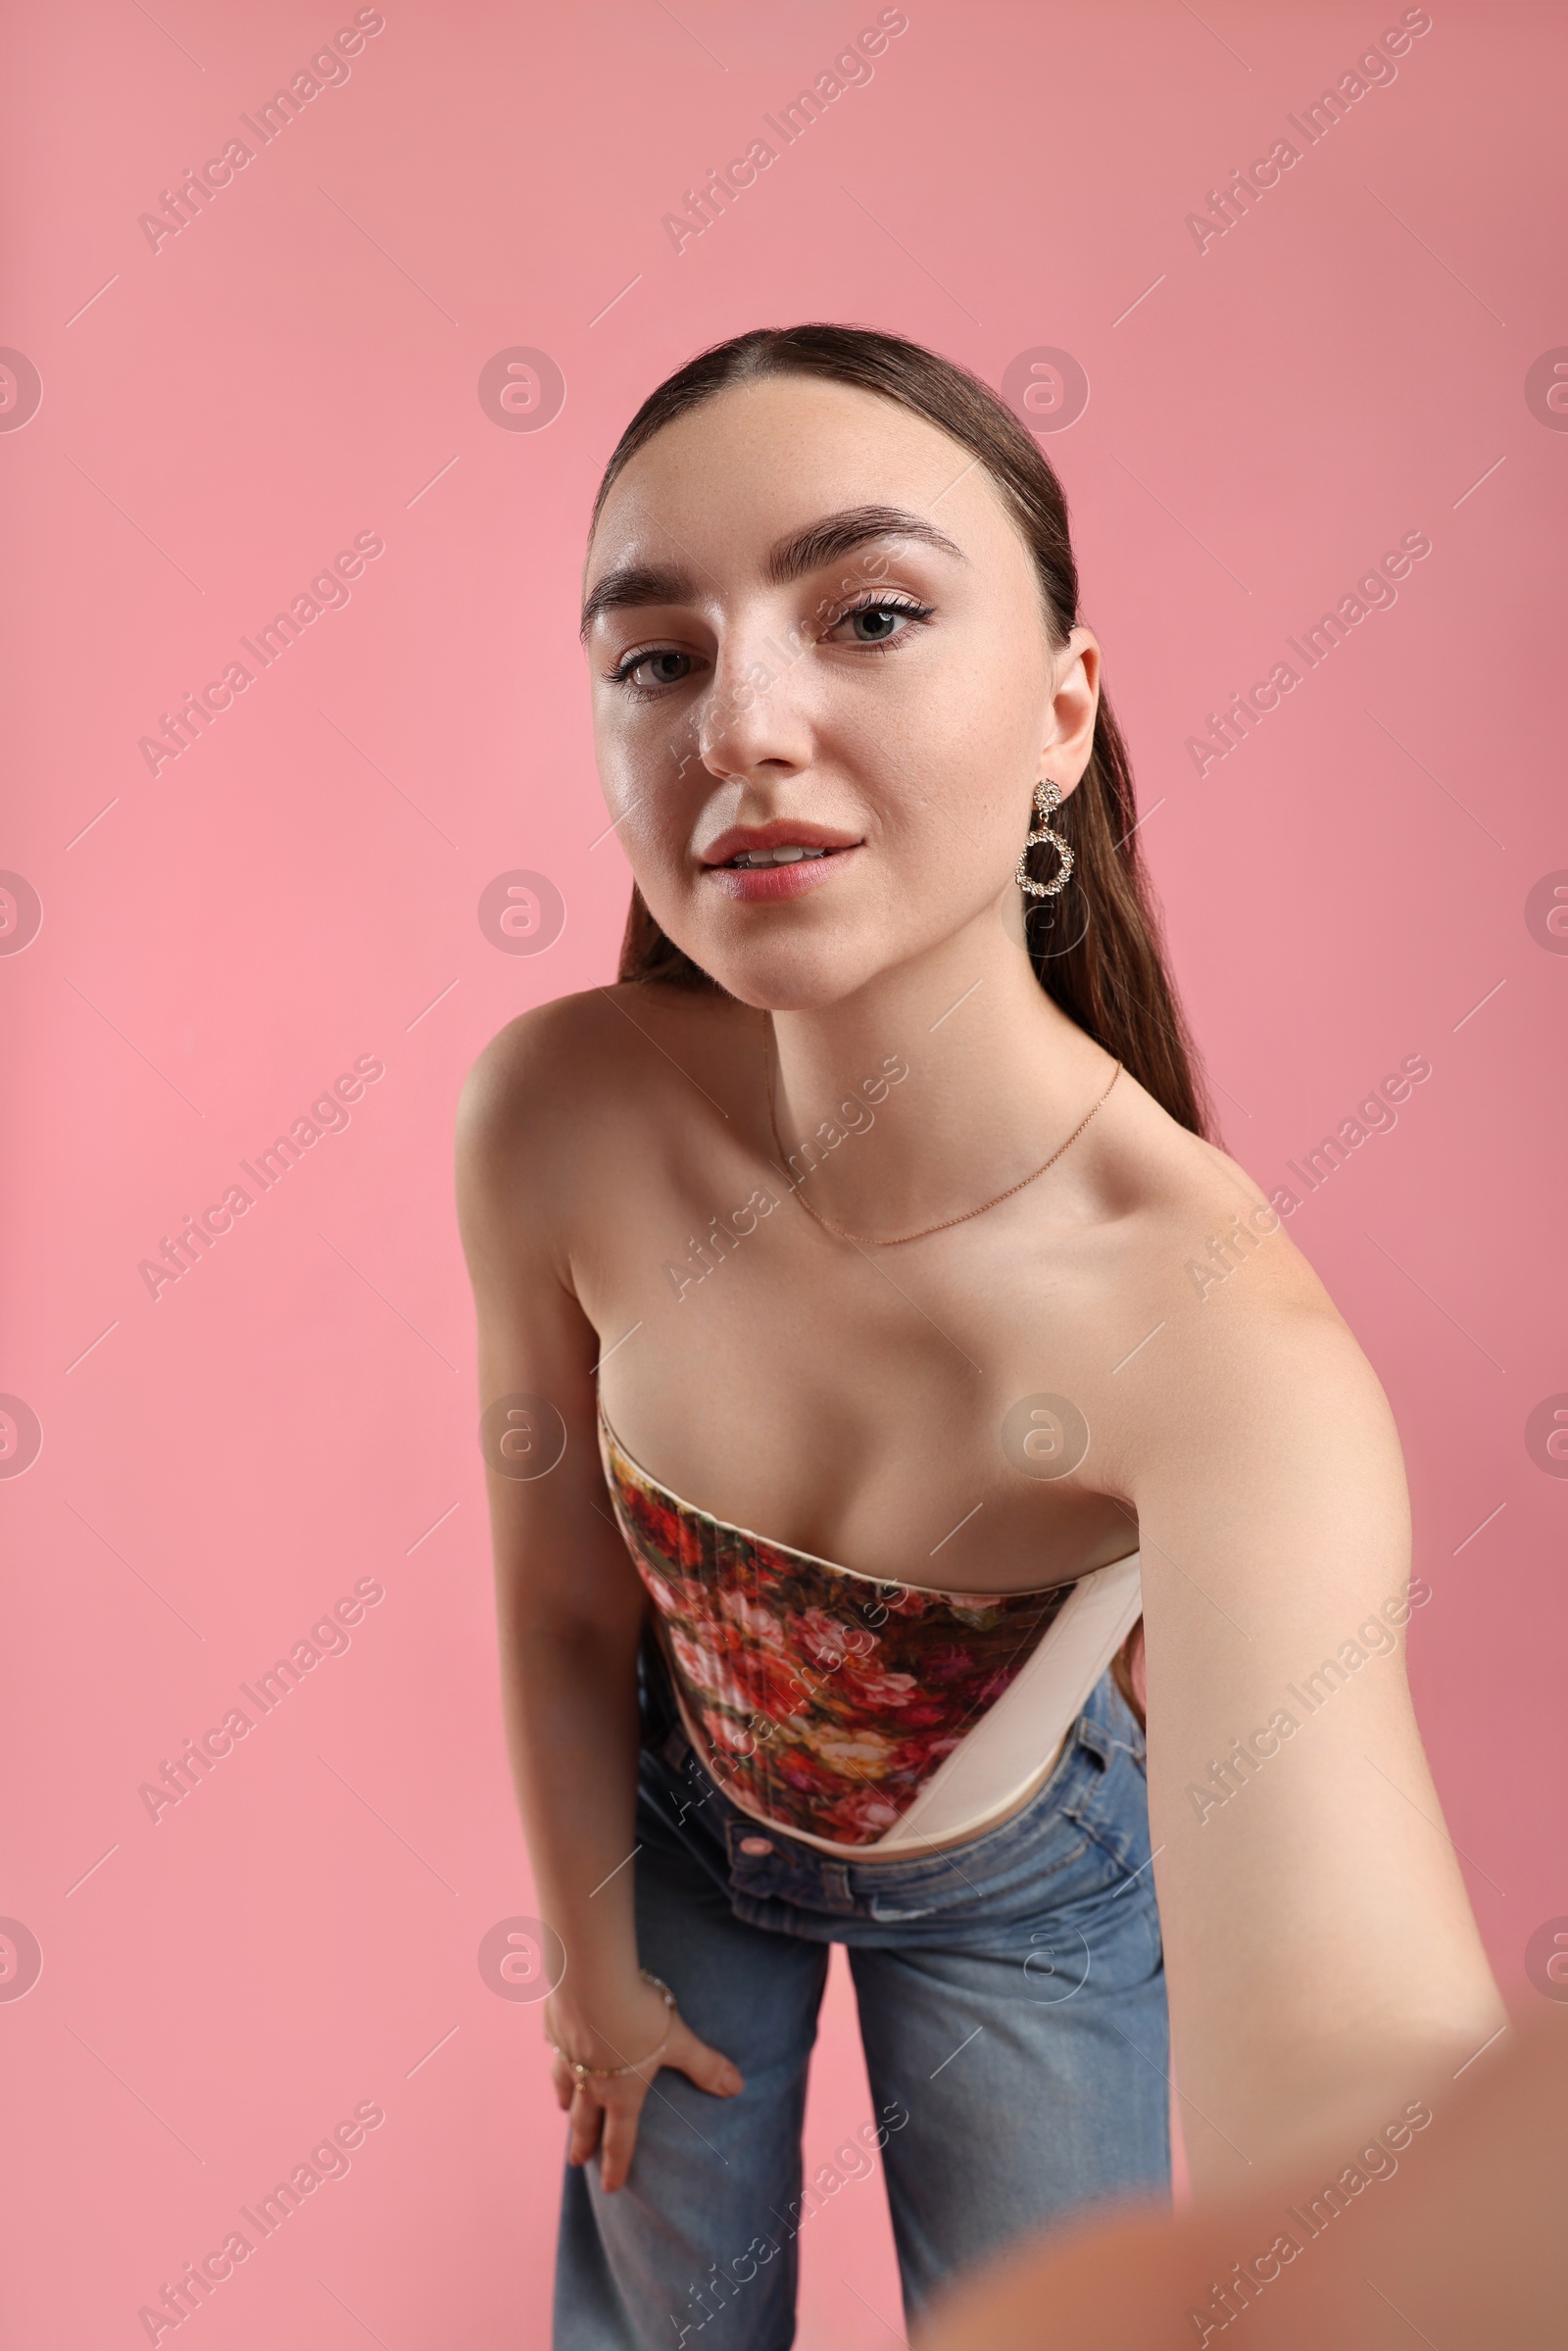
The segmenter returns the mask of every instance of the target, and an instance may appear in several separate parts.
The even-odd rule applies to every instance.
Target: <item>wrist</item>
[[[602,1997],[568,1999],[560,1991],[544,2004],[543,2028],[546,2039],[567,2063],[605,2071],[644,2064],[666,2041],[675,2017],[674,1995],[646,1970]]]

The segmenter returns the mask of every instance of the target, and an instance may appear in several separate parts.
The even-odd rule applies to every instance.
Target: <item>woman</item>
[[[1104,2197],[1168,2193],[1167,1974],[1186,2143],[1199,2193],[1220,2191],[1434,2054],[1466,2056],[1503,2021],[1413,1724],[1396,1635],[1417,1598],[1396,1432],[1371,1369],[1256,1185],[1212,1145],[1141,875],[1130,775],[1078,602],[1061,491],[1033,439],[980,383],[936,355],[885,334],[811,326],[743,335],[684,367],[645,402],[612,458],[592,519],[583,623],[607,807],[637,880],[618,985],[547,1004],[509,1024],[474,1066],[459,1116],[459,1206],[477,1304],[508,1726],[556,1985],[544,2016],[570,2135],[557,2283],[558,2351],[694,2340],[769,2351],[792,2340],[798,2230],[881,2150],[909,2317],[948,2277],[1020,2232]],[[802,2187],[799,2127],[829,1943],[848,1946],[872,2091],[859,2153]]]

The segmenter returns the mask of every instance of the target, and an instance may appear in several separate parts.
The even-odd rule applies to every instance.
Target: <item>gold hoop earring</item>
[[[1033,808],[1040,817],[1040,829],[1030,829],[1020,855],[1014,878],[1020,889],[1038,899],[1057,896],[1067,883],[1075,862],[1074,851],[1060,834],[1052,829],[1050,820],[1062,802],[1059,786],[1053,779],[1042,779],[1035,788]],[[1040,883],[1026,871],[1029,853],[1035,846],[1050,844],[1058,852],[1059,869],[1049,883]]]

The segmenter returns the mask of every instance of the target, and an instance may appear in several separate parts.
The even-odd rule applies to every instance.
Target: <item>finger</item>
[[[673,2037],[662,2062],[684,2072],[700,2087],[715,2096],[734,2096],[744,2089],[744,2079],[739,2070],[725,2055],[703,2041],[688,2029]]]
[[[604,2111],[584,2087],[579,2086],[572,2100],[570,2109],[571,2125],[567,2163],[582,2164],[594,2150],[599,2141]]]
[[[569,2111],[576,2088],[575,2079],[564,2065],[558,2060],[552,2071],[553,2085],[558,2102],[563,2111]]]
[[[606,2109],[601,2159],[601,2183],[608,2192],[618,2189],[626,2180],[637,2138],[640,2110],[629,2107]]]

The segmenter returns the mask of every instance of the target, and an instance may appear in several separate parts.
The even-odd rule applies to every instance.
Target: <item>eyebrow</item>
[[[762,576],[769,585],[786,585],[874,540],[889,537],[912,540],[965,563],[961,550],[936,526],[918,514],[888,506],[870,505],[834,513],[774,543],[763,560]],[[585,638],[598,616],[614,610],[696,601],[692,573],[677,565],[630,564],[611,569],[591,591],[584,604],[580,632]]]

